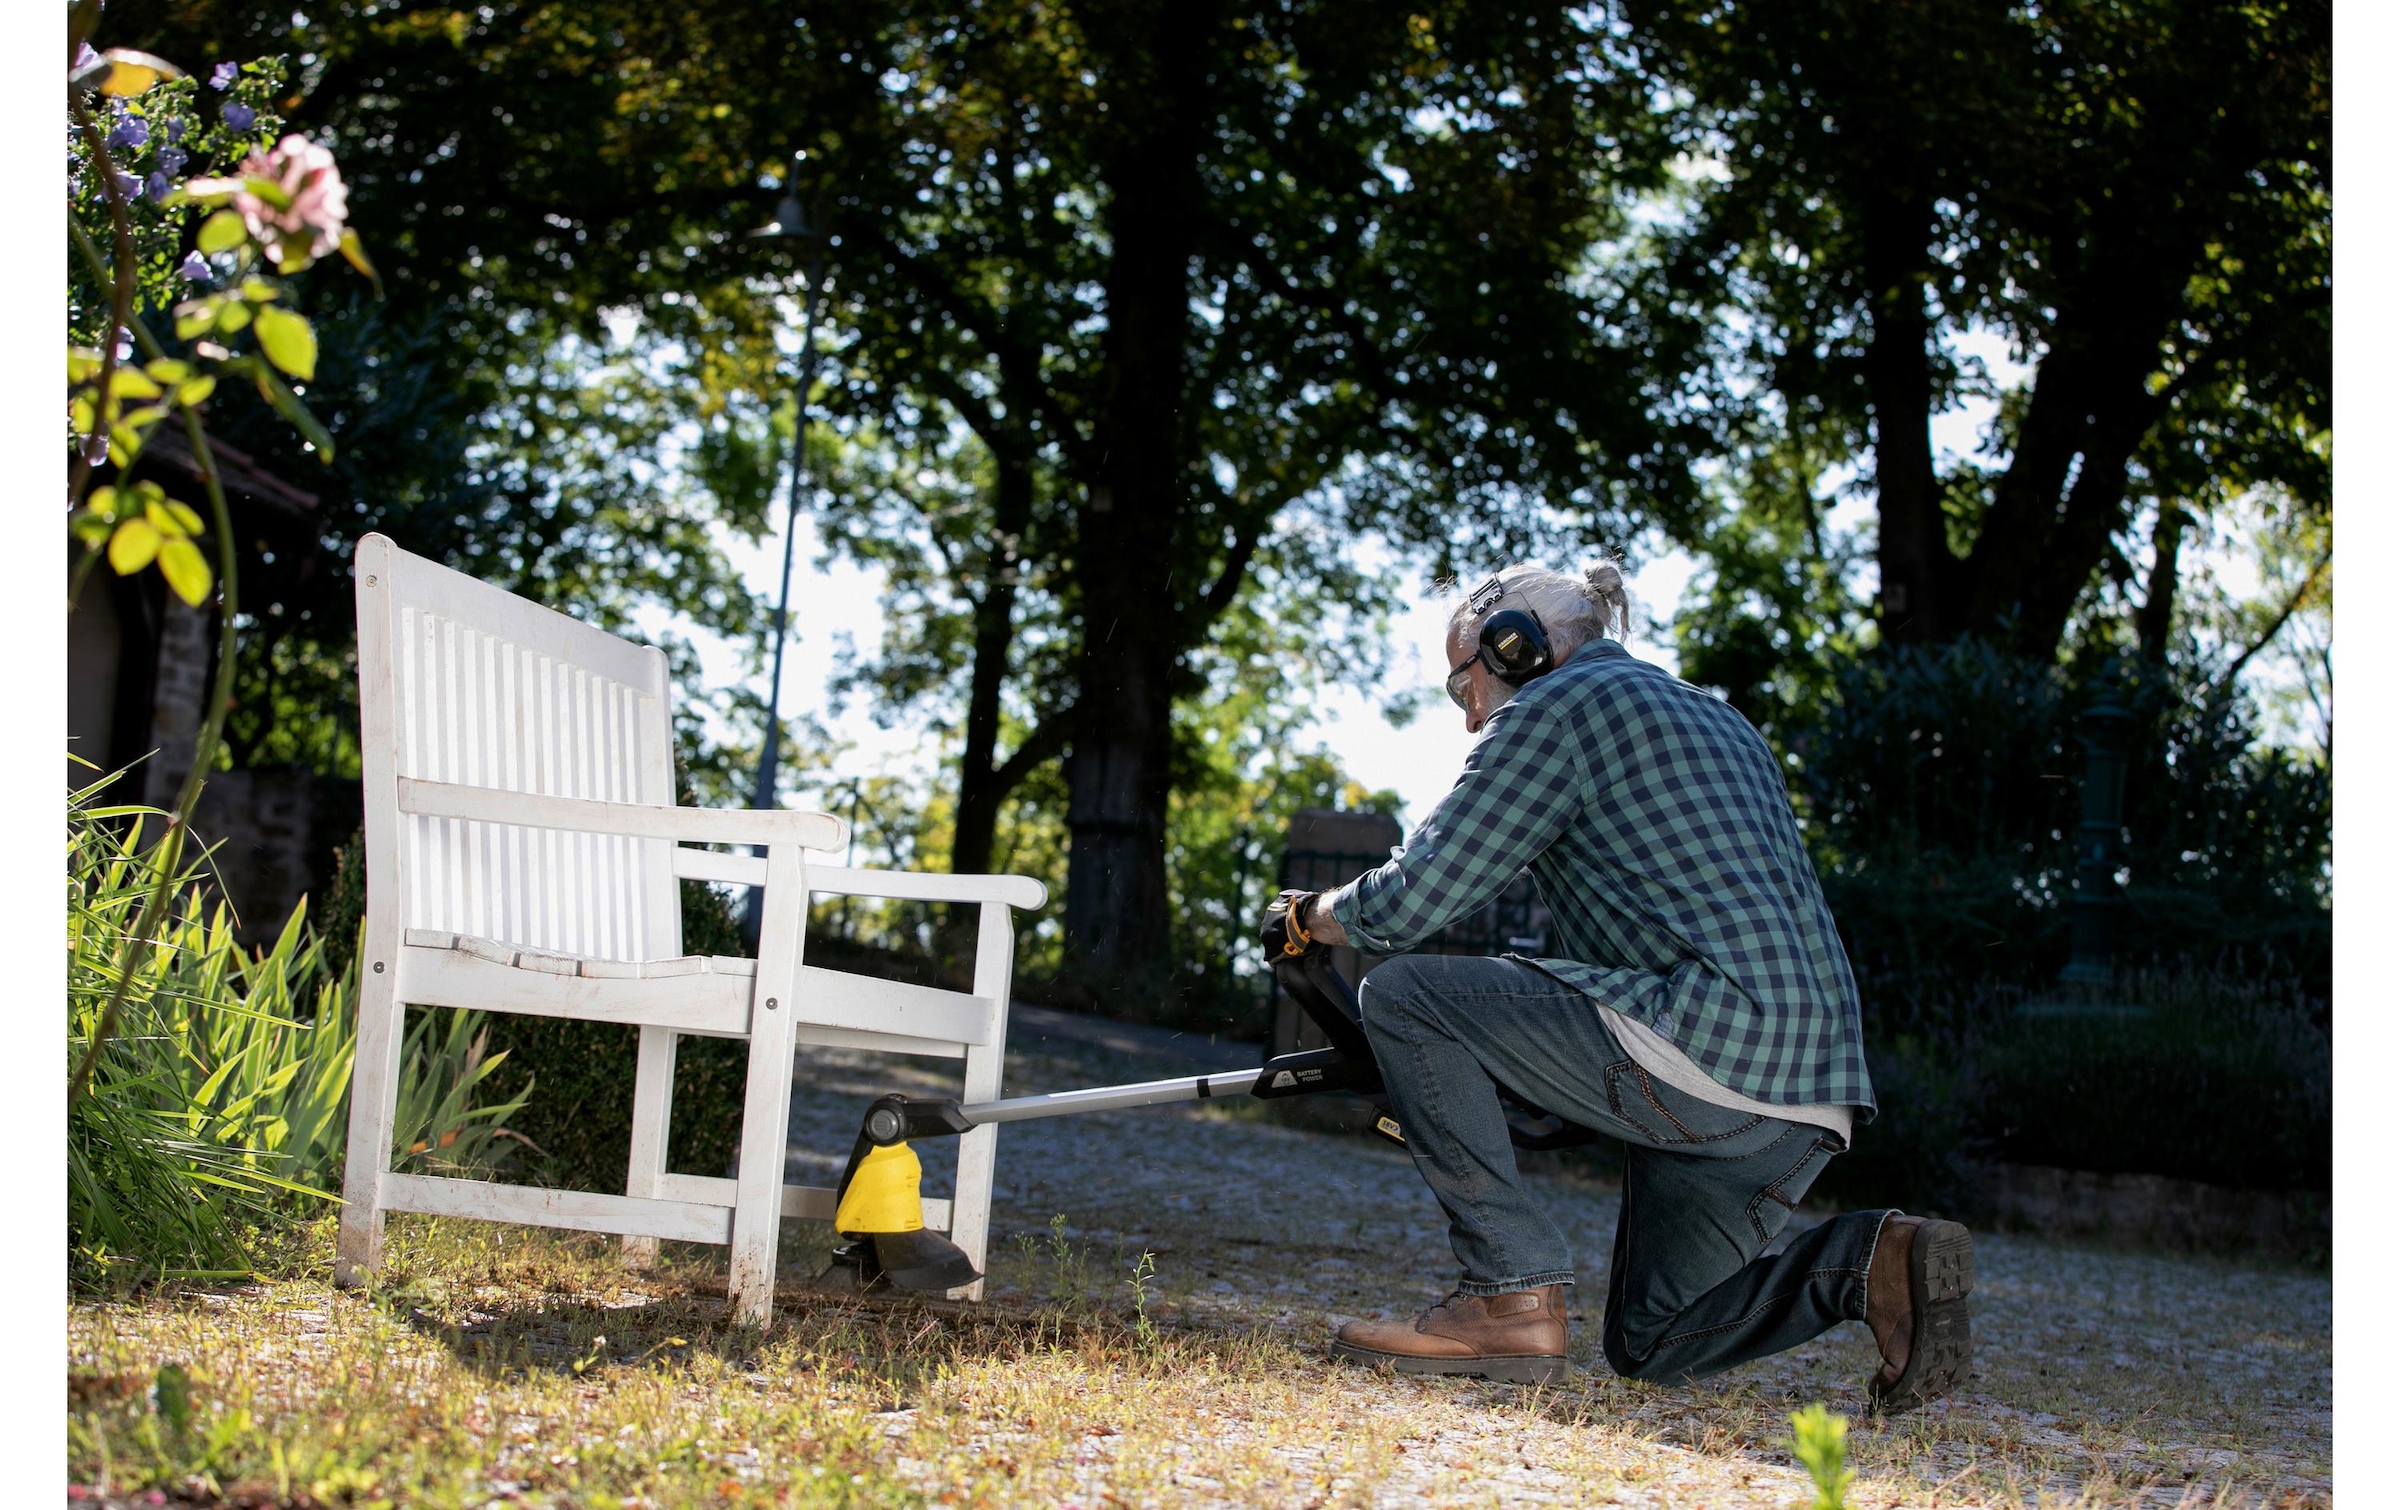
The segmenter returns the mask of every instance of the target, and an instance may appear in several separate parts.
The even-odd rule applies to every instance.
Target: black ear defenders
[[[1499,680],[1513,688],[1554,669],[1551,647],[1539,619],[1531,613],[1514,609],[1503,609],[1490,615],[1479,630],[1476,658]]]
[[[1469,612],[1489,615],[1480,626],[1475,653],[1452,668],[1444,686],[1452,699],[1462,710],[1467,709],[1467,671],[1479,662],[1501,683],[1514,689],[1554,668],[1555,662],[1547,635],[1536,614],[1512,609],[1490,612],[1506,592],[1495,576],[1477,589],[1468,602]]]

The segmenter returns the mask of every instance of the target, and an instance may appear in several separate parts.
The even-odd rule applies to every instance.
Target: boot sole
[[[1502,1355],[1481,1357],[1439,1358],[1395,1354],[1364,1348],[1337,1340],[1330,1345],[1334,1358],[1374,1367],[1381,1367],[1408,1374],[1478,1377],[1497,1382],[1516,1384],[1563,1384],[1573,1372],[1563,1355]]]
[[[1919,1228],[1911,1249],[1910,1283],[1914,1320],[1909,1361],[1899,1378],[1887,1386],[1870,1386],[1871,1403],[1881,1413],[1899,1413],[1913,1410],[1953,1391],[1968,1380],[1973,1360],[1972,1326],[1968,1302],[1974,1279],[1971,1235],[1966,1227],[1954,1222],[1931,1220]]]

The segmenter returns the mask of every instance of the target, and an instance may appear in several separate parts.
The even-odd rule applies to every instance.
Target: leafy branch
[[[88,552],[71,580],[70,606],[100,555],[126,576],[155,563],[176,595],[197,609],[215,586],[220,627],[216,665],[193,757],[149,861],[151,873],[140,913],[118,948],[107,1000],[69,1080],[70,1100],[88,1093],[99,1054],[115,1032],[134,980],[155,944],[178,875],[191,816],[222,745],[238,657],[237,557],[229,504],[201,415],[218,379],[195,361],[244,377],[329,461],[334,441],[283,378],[313,379],[318,345],[307,318],[281,306],[281,288],[248,271],[262,253],[286,275],[335,250],[370,277],[375,274],[346,218],[346,194],[329,152],[291,135],[269,151],[252,147],[235,176],[193,180],[179,190],[155,173],[152,194],[172,213],[186,206],[213,207],[184,266],[193,282],[229,273],[231,286],[176,306],[176,336],[193,343],[191,359],[172,355],[130,307],[140,274],[132,228],[130,178],[120,171],[80,92],[70,89],[70,104],[110,218],[116,257],[106,257],[73,214],[68,225],[78,256],[111,296],[110,325],[96,349],[69,347],[69,415],[77,461],[70,495],[71,527]],[[152,481],[129,478],[149,431],[171,414],[179,414],[211,514],[207,522]],[[175,71],[158,59],[114,53],[92,57],[70,81],[91,77],[108,97],[141,93]],[[118,481],[84,496],[92,470],[103,456],[118,466]],[[254,108],[236,99],[223,110],[228,125],[243,131],[257,123]],[[147,360],[137,368],[120,362],[119,343],[129,333]],[[148,141],[147,120],[137,117],[118,128],[129,145]],[[218,547],[214,577],[194,538],[212,530]],[[238,354],[222,343],[247,328],[258,352]],[[224,64],[214,77],[226,89],[241,71]]]

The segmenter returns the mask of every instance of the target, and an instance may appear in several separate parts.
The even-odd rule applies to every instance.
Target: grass
[[[330,1292],[320,1278],[77,1309],[71,1351],[71,1455],[76,1479],[105,1491],[180,1484],[238,1498],[272,1493],[279,1501],[450,1505],[535,1494],[574,1504],[859,1504],[1069,1502],[1091,1488],[1104,1459],[1113,1496],[1138,1502],[1190,1479],[1169,1438],[1227,1407],[1236,1421],[1292,1414],[1309,1366],[1275,1337],[1161,1329],[1090,1304],[1045,1303],[988,1309],[873,1298],[786,1295],[787,1323],[768,1337],[727,1324],[715,1255],[686,1254],[635,1283],[597,1239],[397,1220],[388,1284],[361,1296]],[[1294,1465],[1266,1438],[1209,1463],[1209,1479],[1244,1497],[1283,1498],[1343,1465]],[[173,1362],[190,1374],[194,1417],[185,1432],[170,1431],[149,1395],[159,1367]],[[1089,1255],[1069,1243],[1066,1262],[1040,1252],[1045,1277],[1088,1284]],[[1393,1448],[1376,1432],[1348,1449]]]
[[[150,808],[89,806],[95,787],[69,797],[67,1057],[79,1064],[96,1039],[87,1091],[71,1090],[67,1135],[71,1272],[79,1289],[246,1273],[294,1208],[331,1201],[345,1140],[359,988],[355,960],[336,970],[299,905],[266,949],[242,948],[228,907],[212,893],[202,858],[186,865],[142,950],[131,951],[127,936],[148,906],[152,859],[142,834],[166,816]],[[514,1150],[503,1122],[524,1103],[493,1098],[486,1081],[503,1056],[486,1054],[481,1012],[419,1012],[403,1043],[394,1153],[403,1169],[479,1173],[505,1164]],[[120,961],[132,953],[140,961],[113,1013]]]
[[[1325,1326],[1342,1315],[1410,1309],[1439,1292],[1447,1258],[1438,1215],[1398,1152],[1199,1107],[1028,1125],[1003,1138],[991,1301],[977,1307],[817,1289],[823,1229],[790,1224],[776,1330],[764,1337],[726,1323],[721,1249],[672,1249],[661,1269],[634,1274],[598,1239],[399,1217],[380,1289],[342,1293],[328,1287],[329,1224],[300,1233],[281,1277],[255,1286],[175,1290],[75,1305],[70,1316],[70,1463],[77,1483],[241,1503],[389,1505],[1231,1505],[1724,1504],[1796,1510],[1812,1491],[1792,1456],[1791,1413],[1817,1401],[1849,1417],[1850,1505],[2313,1504],[2330,1500],[2325,1277],[2066,1249],[2009,1237],[1984,1240],[1978,1314],[1982,1375],[1957,1401],[1887,1423],[1860,1416],[1872,1345],[1854,1327],[1687,1390],[1616,1380],[1598,1359],[1599,1274],[1576,1293],[1575,1379],[1549,1390],[1383,1377],[1326,1361]],[[825,1052],[794,1120],[805,1152],[854,1124],[861,1087],[912,1089],[915,1073],[896,1063]],[[1543,1196],[1582,1254],[1604,1256],[1615,1200],[1606,1187],[1544,1178]],[[1024,1059],[1012,1064],[1012,1091],[1100,1079],[1086,1065]],[[179,1431],[152,1398],[166,1365],[187,1371],[191,1409]]]
[[[75,1480],[111,1496],[158,1486],[201,1500],[294,1505],[1049,1505],[1597,1502],[1626,1493],[1782,1506],[1801,1504],[1807,1480],[1789,1465],[1791,1391],[1758,1382],[1705,1391],[1665,1391],[1588,1372],[1561,1390],[1516,1390],[1461,1381],[1396,1381],[1333,1366],[1289,1330],[1156,1320],[1087,1299],[1096,1260],[1089,1243],[1011,1242],[993,1272],[1010,1297],[984,1307],[819,1292],[787,1275],[783,1324],[766,1336],[727,1324],[717,1255],[692,1249],[637,1278],[596,1238],[395,1218],[388,1282],[362,1295],[330,1290],[322,1276],[76,1307],[70,1334],[70,1463]],[[1996,1418],[1929,1417],[1853,1428],[1854,1505],[2154,1502],[2161,1477],[2121,1471],[2121,1441],[2106,1431],[2046,1447],[2018,1411]],[[178,1430],[154,1388],[167,1366],[188,1376],[189,1420]],[[2202,1486],[2192,1504],[2269,1502],[2272,1489],[2228,1483]]]

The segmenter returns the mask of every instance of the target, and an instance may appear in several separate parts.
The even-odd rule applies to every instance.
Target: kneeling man
[[[1410,1322],[1346,1324],[1334,1344],[1338,1356],[1407,1371],[1537,1381],[1564,1377],[1571,1249],[1519,1180],[1500,1090],[1625,1144],[1625,1176],[1601,1339],[1608,1363],[1626,1377],[1682,1383],[1800,1344],[1851,1318],[1866,1321],[1883,1355],[1869,1392],[1880,1409],[1910,1409],[1960,1383],[1970,1363],[1971,1245],[1965,1227],[1884,1210],[1849,1213],[1808,1229],[1768,1254],[1817,1175],[1875,1108],[1863,1056],[1857,988],[1791,811],[1776,760],[1759,734],[1729,705],[1632,656],[1606,632],[1629,621],[1619,569],[1603,562],[1578,578],[1523,564],[1506,568],[1460,603],[1448,632],[1449,691],[1478,739],[1454,788],[1385,865],[1341,889],[1280,897],[1277,906],[1311,941],[1397,955],[1484,905],[1529,867],[1554,918],[1549,959],[1412,956],[1385,961],[1362,982],[1360,1008],[1408,1147],[1444,1211],[1463,1272],[1453,1294]]]

